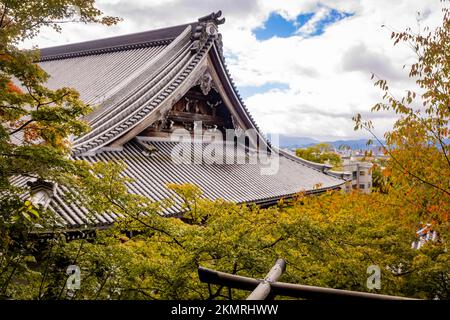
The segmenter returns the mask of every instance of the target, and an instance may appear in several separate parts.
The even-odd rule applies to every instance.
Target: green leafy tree
[[[279,256],[287,260],[287,272],[279,280],[294,283],[366,291],[367,266],[374,264],[380,266],[383,278],[380,293],[415,297],[449,299],[448,200],[446,193],[449,185],[446,169],[446,149],[429,129],[432,128],[444,143],[447,136],[445,126],[448,115],[448,11],[445,11],[444,26],[424,38],[404,35],[400,37],[417,44],[424,59],[419,59],[419,65],[414,70],[421,70],[420,60],[428,66],[416,75],[422,80],[433,74],[432,80],[423,82],[433,120],[412,116],[407,106],[393,109],[403,116],[391,133],[387,134],[387,152],[392,156],[385,167],[391,182],[385,194],[375,192],[369,195],[357,193],[344,194],[335,191],[312,197],[300,194],[293,201],[262,210],[260,207],[234,204],[222,200],[211,201],[202,197],[202,191],[191,185],[169,185],[175,197],[156,204],[148,199],[128,193],[125,184],[131,180],[121,175],[123,164],[74,162],[61,155],[60,162],[44,162],[38,169],[26,171],[7,171],[10,163],[1,161],[4,172],[56,180],[79,191],[72,196],[68,194],[67,201],[81,201],[91,213],[115,212],[121,218],[108,230],[98,231],[95,239],[66,241],[56,235],[42,246],[29,239],[36,222],[52,221],[50,213],[40,211],[17,195],[24,191],[11,186],[6,178],[2,188],[1,227],[0,294],[17,299],[228,299],[230,292],[225,288],[200,283],[197,274],[198,265],[218,270],[261,279]],[[411,248],[420,221],[433,222],[433,228],[439,232],[438,242],[429,241],[419,251]],[[25,144],[28,147],[42,146],[69,155],[63,138],[46,138],[47,135]],[[70,293],[65,286],[67,264],[76,264],[81,268],[81,289]],[[175,199],[182,201],[183,219],[161,216],[162,208],[173,206]],[[20,117],[2,122],[5,133],[16,127],[8,122],[20,121]],[[231,290],[232,298],[244,298],[247,292]],[[20,88],[5,84],[19,96],[26,93]],[[397,108],[399,101],[391,100],[385,107]],[[357,127],[371,127],[357,118]],[[5,146],[11,143],[11,134],[5,134]],[[440,83],[446,83],[446,96],[438,93],[443,90]],[[59,163],[67,165],[65,172]]]
[[[412,48],[419,59],[411,67],[409,76],[414,79],[421,90],[421,94],[411,91],[407,91],[406,96],[398,99],[392,94],[386,81],[379,78],[375,83],[384,93],[385,102],[377,103],[371,111],[389,110],[394,112],[400,116],[395,123],[393,129],[385,134],[386,143],[384,147],[386,153],[390,156],[385,173],[389,177],[392,184],[392,194],[397,196],[400,200],[414,202],[417,207],[417,218],[435,222],[436,227],[442,226],[442,236],[446,235],[448,231],[448,212],[450,212],[450,174],[449,147],[447,143],[449,135],[450,103],[450,90],[449,79],[450,61],[449,57],[450,43],[450,10],[444,6],[443,11],[444,18],[442,26],[431,32],[425,27],[425,35],[413,33],[409,28],[406,32],[391,33],[395,44],[405,42]],[[363,121],[359,114],[353,119],[357,122],[355,129],[364,129],[373,134],[373,126],[371,121]],[[379,138],[374,136],[380,143]]]
[[[339,166],[343,163],[339,155],[333,151],[332,145],[325,143],[319,143],[319,144],[305,148],[296,150],[296,155],[306,160],[318,163],[325,163],[330,164],[333,166]]]
[[[30,237],[34,231],[44,228],[50,228],[54,225],[50,213],[24,199],[23,195],[29,192],[28,187],[19,188],[12,183],[13,177],[29,177],[62,184],[69,187],[96,174],[88,164],[70,160],[70,149],[69,136],[82,134],[88,130],[88,125],[79,118],[88,113],[91,109],[79,99],[79,94],[72,88],[48,89],[45,84],[49,76],[35,63],[39,55],[38,50],[21,50],[17,47],[22,41],[36,36],[43,27],[51,27],[59,31],[61,23],[72,21],[110,25],[117,22],[118,18],[105,16],[95,6],[93,1],[68,0],[58,1],[15,1],[1,0],[0,5],[0,228],[1,232],[0,247],[0,295],[8,295],[8,289],[12,279],[28,267],[27,263],[36,260],[34,255],[38,250],[36,243]]]
[[[372,161],[373,166],[372,166],[371,170],[372,176],[372,190],[382,193],[388,193],[389,187],[389,177],[386,176],[383,172],[383,168],[382,163],[374,161]]]
[[[43,286],[47,298],[87,299],[228,299],[230,293],[227,288],[216,286],[209,287],[198,280],[197,267],[202,266],[230,273],[258,278],[262,278],[277,257],[287,259],[287,270],[279,281],[367,292],[367,266],[379,265],[382,273],[382,286],[378,293],[424,298],[448,298],[449,290],[441,290],[442,283],[437,283],[430,269],[437,266],[443,267],[449,260],[432,261],[433,257],[441,254],[432,246],[425,246],[423,251],[411,249],[411,243],[414,239],[414,225],[407,217],[414,212],[414,207],[392,206],[390,196],[381,194],[365,195],[358,193],[346,194],[331,192],[315,197],[299,195],[294,201],[285,206],[262,209],[255,206],[238,205],[220,200],[212,201],[201,197],[201,191],[193,185],[170,185],[175,197],[184,201],[185,220],[160,216],[158,209],[146,211],[146,215],[138,214],[139,209],[127,212],[114,228],[99,232],[94,241],[80,240],[72,241],[54,249],[52,253],[46,278],[43,283],[30,281],[29,285],[34,288],[34,294]],[[81,288],[72,295],[65,288],[65,266],[75,262],[81,269]],[[231,290],[231,298],[244,299],[249,293],[241,290]],[[134,236],[126,236],[122,230],[130,231]],[[28,290],[23,297],[29,297],[33,290]],[[163,205],[171,207],[173,199]],[[433,256],[428,255],[427,250],[433,251]],[[423,284],[424,278],[432,281]]]

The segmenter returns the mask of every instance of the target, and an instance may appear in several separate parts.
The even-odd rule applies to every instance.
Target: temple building
[[[264,206],[274,204],[282,198],[290,198],[301,192],[311,194],[342,188],[345,182],[345,175],[330,171],[330,166],[310,162],[279,150],[271,145],[265,138],[245,106],[227,69],[222,46],[222,37],[217,27],[224,22],[219,11],[187,24],[121,36],[42,49],[39,64],[51,76],[47,84],[49,88],[71,87],[78,90],[83,101],[97,107],[86,118],[93,129],[84,135],[72,138],[72,157],[92,162],[99,161],[122,161],[128,166],[123,173],[135,180],[128,184],[129,192],[143,195],[158,202],[173,195],[165,186],[169,183],[192,183],[199,187],[206,198],[215,199],[219,198],[238,203],[253,203]],[[80,205],[64,203],[62,188],[44,183],[32,182],[34,190],[47,197],[41,201],[60,218],[62,227],[73,228],[108,226],[114,222],[114,214],[106,214],[93,217]],[[230,130],[235,133],[251,131],[255,134],[246,137],[241,143],[235,139],[233,143],[223,142],[223,152],[228,154],[229,149],[236,149],[239,144],[244,151],[240,160],[236,152],[232,161],[217,162],[195,161],[196,153],[204,153],[210,144],[195,139],[197,133],[201,136],[208,133],[225,138]],[[272,172],[264,172],[265,164],[258,161],[245,161],[263,151],[267,152],[271,158],[276,158],[277,166]],[[195,160],[188,163],[174,160],[174,149],[188,145],[194,150],[190,156]],[[194,139],[180,142],[174,141],[173,137],[175,132],[185,132]],[[181,215],[181,204],[165,210],[164,215]],[[18,180],[19,185],[27,182],[24,178]]]

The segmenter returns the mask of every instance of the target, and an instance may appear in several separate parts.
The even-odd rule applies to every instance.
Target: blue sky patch
[[[265,92],[276,89],[281,90],[285,90],[289,89],[289,85],[285,83],[277,82],[270,82],[260,86],[240,86],[239,85],[238,90],[242,98],[246,98],[256,94]]]
[[[317,36],[323,34],[325,28],[329,25],[337,22],[348,17],[353,16],[353,13],[341,12],[337,10],[333,9],[331,9],[331,10],[327,16],[323,19],[317,22],[318,23],[314,26],[316,27],[314,32],[309,34],[309,36]]]
[[[258,40],[267,40],[271,38],[276,36],[282,38],[286,38],[291,36],[295,34],[299,27],[306,23],[314,14],[313,13],[303,14],[299,15],[295,21],[289,21],[274,11],[265,22],[264,26],[258,28],[253,30],[255,35]]]
[[[295,24],[296,30],[308,22],[314,15],[314,13],[304,13],[306,14],[301,14],[297,16],[295,21],[293,22],[294,26]]]
[[[267,20],[265,21],[264,26],[254,29],[253,31],[258,41],[267,40],[273,37],[286,38],[296,35],[297,31],[313,17],[315,13],[306,13],[298,15],[294,21],[287,20],[278,13],[272,12]],[[328,15],[316,23],[316,30],[307,36],[314,36],[321,35],[327,26],[338,21],[353,15],[352,13],[341,12],[332,8]]]

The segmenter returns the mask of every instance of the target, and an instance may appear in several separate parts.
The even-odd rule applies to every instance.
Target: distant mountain
[[[375,148],[380,147],[380,144],[376,141],[372,141],[371,145],[367,145],[368,139],[360,139],[356,140],[340,140],[328,142],[325,142],[331,144],[333,147],[337,149],[342,146],[348,146],[350,149],[355,150],[366,150]]]
[[[319,143],[320,141],[307,137],[301,137],[286,135],[278,135],[278,138],[275,138],[275,135],[271,134],[268,134],[267,137],[271,143],[275,144],[281,148],[299,148],[304,147],[309,145],[313,145]]]
[[[331,144],[336,149],[342,146],[347,146],[354,150],[366,150],[375,148],[381,145],[376,141],[372,141],[371,145],[367,146],[368,139],[343,140],[329,141],[320,141],[312,138],[306,137],[299,137],[287,135],[279,135],[279,143],[277,144],[274,138],[274,135],[268,134],[268,139],[273,143],[279,146],[280,148],[291,149],[306,147],[314,145],[318,143],[323,142]]]

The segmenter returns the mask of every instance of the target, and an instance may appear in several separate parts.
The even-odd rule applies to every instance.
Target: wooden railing
[[[264,279],[258,279],[230,274],[202,267],[197,268],[200,281],[205,283],[218,285],[231,288],[253,291],[247,298],[247,300],[263,300],[274,297],[277,295],[306,299],[323,300],[327,299],[338,300],[346,299],[357,300],[416,300],[411,298],[370,293],[345,290],[303,285],[279,282],[277,282],[278,278],[283,274],[286,269],[286,263],[283,259],[278,259],[275,264]]]

